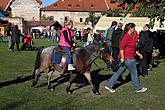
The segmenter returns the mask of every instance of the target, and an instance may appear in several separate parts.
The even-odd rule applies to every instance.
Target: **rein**
[[[95,60],[97,59],[99,55],[98,56],[93,54],[90,54],[91,53],[87,50],[86,50],[88,54],[89,54],[94,57],[94,59],[93,57],[89,63],[90,64],[92,64],[94,62],[95,65],[98,66],[94,61]]]

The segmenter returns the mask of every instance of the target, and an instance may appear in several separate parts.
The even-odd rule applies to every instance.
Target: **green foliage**
[[[50,20],[50,16],[46,16],[44,13],[41,17],[41,20]]]
[[[121,12],[121,10],[119,9],[112,10],[110,9],[106,11],[104,11],[101,13],[104,17],[105,14],[107,17],[122,17]]]
[[[161,24],[162,24],[162,23],[165,19],[165,0],[111,0],[114,2],[118,2],[122,5],[120,6],[127,4],[125,3],[129,4],[129,7],[126,13],[124,14],[126,15],[134,8],[135,4],[139,3],[140,5],[138,9],[133,13],[132,12],[132,16],[141,17],[149,17],[151,21],[151,22],[156,21],[154,20],[160,21]],[[161,28],[162,25],[160,25]],[[153,24],[155,23],[150,23]]]
[[[96,16],[94,12],[90,12],[89,14],[89,18],[88,16],[85,20],[86,23],[91,22],[92,23],[92,27],[94,27],[96,25],[100,18],[100,16]]]

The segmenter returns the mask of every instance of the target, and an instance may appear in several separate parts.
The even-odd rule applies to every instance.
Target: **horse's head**
[[[93,43],[85,47],[85,48],[89,54],[90,53],[92,56],[96,57],[99,57],[100,53],[100,49],[101,45],[99,42],[95,41]]]
[[[102,48],[100,48],[100,53],[99,57],[105,62],[112,63],[113,60],[112,53],[109,48],[108,46],[104,46],[104,43]]]
[[[95,52],[95,56],[100,58],[104,61],[110,63],[112,63],[113,60],[112,53],[109,48],[110,47],[104,44],[106,43],[101,43],[97,41],[94,41],[92,45],[93,45],[93,48]]]

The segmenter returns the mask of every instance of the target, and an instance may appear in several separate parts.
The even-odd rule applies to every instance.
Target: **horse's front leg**
[[[72,72],[68,83],[68,84],[66,88],[66,92],[69,94],[72,94],[72,91],[70,89],[73,82],[77,75],[78,74],[74,74]]]
[[[99,91],[97,90],[95,85],[93,84],[90,73],[90,70],[89,70],[85,72],[84,75],[87,79],[91,86],[94,94],[99,95],[100,95]]]

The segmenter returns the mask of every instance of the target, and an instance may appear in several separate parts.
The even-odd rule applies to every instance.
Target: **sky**
[[[58,0],[42,0],[42,3],[43,7],[47,6],[57,1]]]

